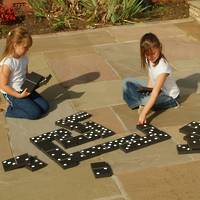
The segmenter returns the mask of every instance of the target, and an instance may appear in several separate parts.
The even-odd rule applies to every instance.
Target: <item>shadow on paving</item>
[[[100,77],[100,73],[98,72],[90,72],[72,79],[56,84],[49,87],[42,92],[41,93],[42,96],[47,96],[47,97],[51,94],[53,94],[53,98],[51,101],[51,105],[49,113],[50,112],[51,112],[57,108],[57,105],[67,99],[72,99],[79,98],[86,92],[76,92],[69,90],[72,86],[82,84],[88,83],[94,81]],[[61,86],[61,90],[60,88]]]
[[[191,95],[197,91],[198,87],[198,82],[200,82],[200,73],[196,73],[194,74],[193,74],[181,79],[178,79],[176,82],[178,86],[180,89],[180,98],[179,103],[184,103],[189,97]],[[153,119],[157,117],[159,115],[166,111],[167,110],[162,110],[160,111],[154,112],[153,114],[148,117],[148,122],[151,123]],[[187,93],[182,94],[185,89],[187,89]]]

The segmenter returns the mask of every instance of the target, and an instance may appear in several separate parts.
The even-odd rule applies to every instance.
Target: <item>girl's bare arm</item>
[[[7,93],[8,94],[17,98],[21,98],[25,97],[29,95],[29,93],[25,92],[27,91],[20,93],[19,93],[10,87],[8,84],[9,79],[11,72],[8,66],[9,65],[5,65],[5,64],[1,66],[0,71],[0,89],[1,89]]]
[[[147,87],[152,88],[153,88],[152,80],[151,79],[149,75],[148,78]]]

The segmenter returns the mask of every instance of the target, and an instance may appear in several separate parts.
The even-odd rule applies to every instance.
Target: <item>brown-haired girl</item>
[[[139,116],[138,123],[141,124],[146,123],[146,117],[148,113],[151,109],[156,111],[158,110],[167,109],[171,107],[175,107],[179,106],[178,101],[180,91],[175,81],[172,76],[172,69],[162,52],[162,45],[158,38],[155,34],[151,33],[147,33],[141,38],[140,43],[141,67],[144,69],[148,68],[149,75],[148,76],[148,81],[145,85],[145,81],[137,80],[130,78],[125,79],[123,86],[123,98],[127,103],[129,107],[133,109],[139,107],[140,113],[139,111]],[[143,87],[153,88],[151,92],[141,92],[139,89]],[[142,105],[143,109],[140,109]]]
[[[21,87],[25,79],[28,72],[28,58],[26,54],[32,45],[32,37],[25,28],[21,27],[17,27],[10,31],[7,36],[6,45],[0,61],[0,89],[6,99],[9,103],[9,105],[6,112],[6,116],[9,117],[21,118],[34,119],[41,117],[41,115],[47,112],[49,108],[48,102],[35,91],[30,94],[26,89],[22,91]]]

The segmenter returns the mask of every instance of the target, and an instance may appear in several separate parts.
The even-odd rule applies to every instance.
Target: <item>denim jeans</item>
[[[36,119],[40,118],[43,114],[47,113],[47,112],[49,109],[49,105],[47,101],[40,95],[36,92],[34,91],[27,97],[21,99],[11,96],[7,94],[3,94],[6,99],[9,103],[9,105],[6,112],[6,117],[17,118]]]
[[[137,91],[139,87],[144,86],[146,86],[146,82],[141,80],[137,80],[133,78],[128,78],[124,80],[123,85],[123,98],[130,108],[134,109],[141,105],[146,105],[150,97],[150,95],[148,94],[141,93]],[[179,99],[177,98],[175,99],[167,95],[163,92],[161,91],[155,102],[154,107],[153,105],[152,110],[156,110],[154,111],[160,110],[167,109],[171,107],[176,107],[178,104],[177,100]]]

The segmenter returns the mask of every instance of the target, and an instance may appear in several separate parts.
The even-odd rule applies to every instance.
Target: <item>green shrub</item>
[[[143,0],[42,0],[38,1],[32,0],[28,0],[33,9],[36,16],[39,17],[45,17],[48,21],[51,26],[56,30],[68,28],[72,28],[74,24],[79,20],[83,21],[89,24],[100,23],[120,23],[127,19],[129,20],[149,7],[144,4]]]

